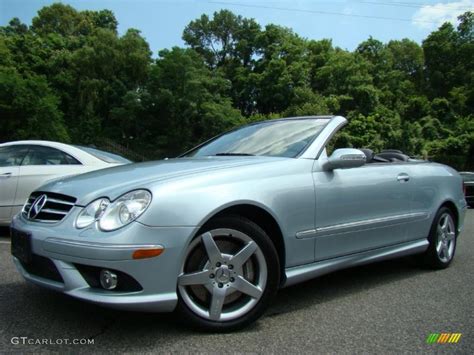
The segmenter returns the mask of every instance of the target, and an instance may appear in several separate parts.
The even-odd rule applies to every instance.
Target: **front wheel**
[[[429,239],[429,247],[423,255],[423,259],[426,265],[435,269],[443,269],[449,266],[453,259],[455,254],[457,238],[457,234],[455,220],[452,211],[446,207],[442,207],[438,211],[434,219],[430,232]]]
[[[189,320],[194,325],[202,329],[214,331],[228,331],[241,328],[260,317],[277,291],[279,280],[279,266],[278,255],[272,242],[265,232],[257,225],[249,220],[236,216],[216,218],[203,227],[196,238],[191,242],[186,252],[180,276],[178,278],[178,293],[179,297],[178,310],[185,320]]]

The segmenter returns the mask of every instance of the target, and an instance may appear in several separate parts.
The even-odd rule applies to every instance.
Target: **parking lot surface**
[[[107,309],[28,284],[19,276],[10,258],[10,242],[8,236],[0,237],[0,352],[64,352],[189,352],[322,353],[398,353],[406,352],[474,353],[474,209],[467,212],[464,232],[459,239],[455,260],[449,269],[438,271],[422,269],[410,258],[388,261],[342,271],[282,290],[264,317],[255,324],[242,331],[228,334],[208,334],[189,329],[177,320],[174,314],[154,314],[125,312]],[[458,344],[427,344],[426,340],[430,333],[462,333]],[[64,345],[75,340],[87,339],[94,344],[84,345]],[[160,270],[156,270],[156,276],[159,283]]]

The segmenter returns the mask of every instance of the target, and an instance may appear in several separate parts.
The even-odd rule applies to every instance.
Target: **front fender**
[[[237,205],[248,204],[261,208],[269,213],[279,224],[285,242],[287,253],[287,265],[294,263],[302,256],[301,260],[308,262],[314,261],[314,241],[296,239],[297,232],[314,228],[314,211],[315,205],[314,186],[311,172],[313,161],[305,159],[289,159],[283,161],[279,160],[274,163],[213,172],[209,174],[199,174],[162,183],[151,188],[153,195],[153,201],[148,211],[139,218],[139,222],[151,226],[179,226],[200,227],[215,215],[226,208]]]

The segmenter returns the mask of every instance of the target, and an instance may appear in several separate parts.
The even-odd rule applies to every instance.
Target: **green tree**
[[[369,63],[364,58],[345,51],[340,50],[333,53],[325,65],[320,68],[316,73],[317,89],[324,95],[338,95],[341,108],[339,113],[346,114],[355,110],[365,115],[373,111],[379,102],[379,92],[373,84],[373,79],[369,72]]]
[[[23,77],[12,68],[0,68],[0,124],[2,128],[0,131],[0,141],[10,140],[33,139],[48,139],[69,142],[69,137],[62,118],[62,114],[58,107],[58,99],[51,91],[44,77],[36,76],[35,75]]]
[[[151,158],[174,155],[222,131],[243,123],[285,116],[328,114],[340,114],[349,118],[349,126],[337,139],[336,145],[375,149],[396,148],[411,154],[451,164],[460,169],[474,169],[474,13],[461,14],[457,28],[447,22],[431,33],[420,45],[408,39],[395,40],[384,43],[370,36],[352,52],[334,47],[330,39],[310,40],[301,37],[290,29],[273,24],[262,27],[253,19],[240,16],[224,9],[210,16],[204,15],[186,25],[182,35],[187,47],[160,51],[158,59],[152,60],[150,47],[137,29],[129,29],[119,36],[116,16],[109,10],[81,11],[60,3],[42,8],[30,24],[24,24],[16,18],[0,29],[0,117],[2,129],[0,140],[40,138],[100,145],[103,140],[112,140]]]
[[[243,122],[238,110],[234,109],[228,96],[229,84],[223,77],[214,75],[210,69],[206,66],[203,59],[195,51],[188,49],[181,49],[176,47],[171,50],[164,50],[160,52],[160,56],[152,67],[149,79],[143,91],[134,94],[129,92],[125,107],[114,111],[115,118],[122,121],[121,126],[134,124],[134,133],[141,146],[145,141],[150,145],[150,149],[155,149],[165,155],[175,155],[191,147],[198,142],[231,128]]]

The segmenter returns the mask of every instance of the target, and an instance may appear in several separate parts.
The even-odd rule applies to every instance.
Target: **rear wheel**
[[[449,266],[453,259],[455,254],[457,238],[456,226],[454,217],[452,211],[446,207],[442,207],[438,211],[433,222],[430,232],[429,239],[430,244],[428,250],[424,253],[423,257],[425,264],[432,268],[439,269],[443,269]]]
[[[214,331],[228,331],[240,328],[256,320],[262,314],[277,290],[279,281],[279,265],[277,253],[271,240],[259,226],[249,220],[236,216],[217,218],[203,227],[199,234],[190,244],[187,250],[178,283],[178,289],[179,299],[178,310],[184,318],[199,328]]]

